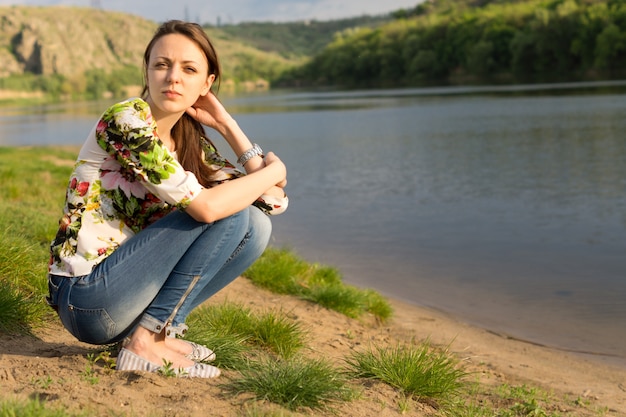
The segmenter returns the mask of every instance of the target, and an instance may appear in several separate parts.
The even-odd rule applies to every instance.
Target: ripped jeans
[[[157,333],[166,329],[170,336],[186,331],[185,319],[191,311],[242,274],[263,252],[270,238],[271,224],[269,217],[255,207],[250,207],[231,216],[210,224],[198,222],[182,211],[174,211],[126,241],[88,275],[75,277],[49,276],[50,305],[58,311],[62,323],[78,340],[93,344],[106,344],[118,342],[130,334],[138,325]]]

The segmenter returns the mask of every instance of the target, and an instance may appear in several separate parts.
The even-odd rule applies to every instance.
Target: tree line
[[[326,21],[310,20],[279,23],[269,22],[244,22],[232,25],[223,25],[218,27],[220,31],[224,32],[246,44],[267,52],[274,52],[286,58],[293,58],[310,57],[320,52],[329,43],[333,40],[333,35],[347,28],[356,27],[375,27],[393,20],[392,15],[370,16],[364,16]]]
[[[418,85],[439,83],[527,82],[622,78],[626,73],[626,2],[622,0],[538,0],[518,2],[479,0],[465,2],[442,0],[418,5],[415,9],[396,12],[394,22],[374,28],[349,29],[337,34],[332,42],[305,65],[286,71],[275,83],[283,85],[328,85],[350,87],[381,87]]]

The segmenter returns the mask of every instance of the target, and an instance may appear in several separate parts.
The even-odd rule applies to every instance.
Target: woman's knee
[[[250,207],[246,210],[248,221],[247,232],[230,258],[229,261],[236,258],[245,259],[245,262],[251,263],[263,253],[268,244],[271,235],[272,227],[269,217],[255,207]]]
[[[255,207],[249,207],[249,233],[265,248],[267,245],[271,236],[272,228],[272,224],[269,216],[264,213],[260,210]]]

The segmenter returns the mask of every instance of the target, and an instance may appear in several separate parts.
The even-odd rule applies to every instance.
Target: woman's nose
[[[180,79],[180,70],[177,66],[173,65],[174,66],[171,66],[168,72],[168,81],[174,83],[179,81]]]

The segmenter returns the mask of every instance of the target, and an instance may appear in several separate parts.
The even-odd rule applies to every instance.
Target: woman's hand
[[[207,94],[199,97],[194,105],[185,111],[189,114],[189,115],[202,124],[211,128],[223,134],[224,132],[224,127],[234,119],[232,117],[227,111],[217,97],[211,92]]]
[[[268,152],[264,159],[265,168],[275,165],[281,169],[282,174],[280,180],[276,184],[277,187],[284,188],[287,182],[286,177],[287,172],[286,167],[282,161],[272,152]]]
[[[195,104],[186,111],[189,115],[202,124],[211,128],[219,132],[227,140],[234,152],[238,155],[251,147],[251,143],[219,100],[211,91],[207,95],[199,97]],[[287,183],[286,176],[286,169],[280,159],[270,151],[263,160],[249,162],[246,166],[246,170],[248,174],[254,172],[274,163],[280,164],[285,172],[285,176],[274,186],[282,190],[274,190],[275,194],[280,194]]]
[[[264,161],[264,165],[267,166],[273,163],[279,163],[283,165],[283,169],[285,170],[285,175],[282,180],[278,182],[275,186],[282,189],[283,188],[287,185],[286,172],[286,168],[283,163],[273,152],[270,152],[265,156]]]

